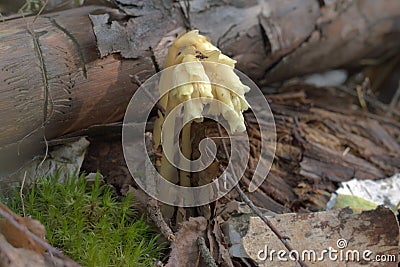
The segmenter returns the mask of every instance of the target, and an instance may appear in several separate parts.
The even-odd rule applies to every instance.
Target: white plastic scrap
[[[365,180],[353,179],[346,182],[342,182],[342,186],[333,194],[341,194],[352,195],[360,197],[375,203],[379,205],[385,205],[393,210],[397,207],[398,209],[398,204],[400,201],[400,172],[390,177],[385,179],[377,180]],[[335,202],[335,196],[333,196],[326,206],[328,210],[334,206]]]

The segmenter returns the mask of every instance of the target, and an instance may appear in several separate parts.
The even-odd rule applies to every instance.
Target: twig
[[[192,27],[190,15],[190,0],[184,0],[184,8],[182,2],[183,1],[179,1],[179,4],[181,12],[184,18],[184,23],[187,30],[192,30]]]
[[[185,3],[187,15],[188,25],[188,30],[192,30],[192,26],[191,22],[190,11],[191,7],[190,9],[190,0],[186,0]]]
[[[373,98],[366,95],[363,96],[363,97],[365,101],[374,107],[380,109],[384,111],[387,111],[388,109],[387,105]],[[353,91],[350,90],[344,86],[338,86],[334,88],[336,88],[351,95],[355,97],[358,97],[358,94]],[[398,116],[400,116],[400,111],[395,110],[391,111]],[[368,112],[367,114],[369,116],[370,116]]]
[[[400,202],[399,200],[395,207],[393,211],[398,214],[399,214]]]
[[[400,97],[400,81],[399,79],[398,87],[391,101],[387,111],[385,115],[385,117],[389,117],[392,113],[396,105],[397,104]]]
[[[367,105],[365,100],[364,95],[361,84],[356,86],[357,95],[360,105],[364,111],[368,111]]]
[[[246,267],[251,267],[254,266],[250,264],[246,258],[240,258],[241,262],[245,264]]]
[[[237,183],[234,188],[238,193],[243,200],[250,208],[271,230],[274,233],[287,249],[289,252],[294,250],[290,243],[288,242],[289,238],[282,235],[278,229],[270,222],[254,204],[247,196],[239,186]],[[229,159],[229,155],[227,147],[224,139],[221,139],[222,141],[223,146],[227,159]],[[231,184],[235,184],[236,178],[237,177],[231,177],[231,176],[228,172],[226,176]],[[298,258],[297,261],[302,267],[306,267],[308,266],[302,259]],[[222,136],[222,132],[221,127],[218,123],[218,127],[219,135]],[[232,172],[232,175],[235,176],[235,172]]]
[[[356,89],[357,95],[360,105],[364,111],[368,112],[368,109],[367,104],[365,100],[364,93],[367,92],[370,87],[370,81],[368,77],[366,77],[362,83],[361,85],[356,85]]]
[[[162,235],[167,238],[168,241],[171,242],[175,241],[175,236],[170,228],[164,219],[159,204],[158,206],[158,201],[150,196],[149,195],[148,200],[147,207],[148,215],[157,226],[159,229]],[[153,161],[154,161],[154,149],[152,143],[152,136],[150,133],[146,133],[145,138],[145,143],[149,158]],[[155,185],[151,183],[154,179],[152,178],[146,180],[147,184],[147,186],[151,186],[154,187]]]
[[[217,265],[215,262],[215,261],[207,247],[205,243],[205,241],[203,237],[199,236],[197,239],[197,244],[199,248],[200,252],[206,266],[209,267],[217,267]]]
[[[46,1],[42,6],[40,10],[39,10],[32,23],[35,23],[36,20],[39,16],[44,10],[47,5],[49,0],[46,0]]]
[[[131,81],[137,85],[139,88],[142,84],[137,75],[129,75],[131,79]],[[164,117],[165,115],[165,110],[158,101],[155,104],[156,108],[161,112]],[[151,99],[154,104],[155,100],[151,94],[146,90],[144,90],[145,94]]]
[[[82,267],[81,266],[66,256],[60,251],[49,244],[31,232],[26,228],[21,225],[14,219],[12,215],[1,209],[0,210],[0,215],[2,216],[8,221],[16,228],[31,238],[36,242],[46,249],[49,253],[71,263],[71,266],[80,267]]]
[[[38,166],[39,167],[41,167],[47,158],[49,150],[49,146],[45,135],[45,131],[43,136],[45,143],[45,154],[42,160]],[[44,130],[44,125],[42,126],[43,128]]]
[[[176,238],[172,231],[165,221],[163,217],[157,200],[156,200],[151,197],[149,197],[149,203],[148,201],[147,209],[149,216],[157,226],[162,234],[169,242],[173,242],[177,239]]]
[[[24,186],[25,182],[27,173],[27,171],[25,171],[20,190],[19,189],[19,194],[21,201],[22,209],[24,218],[25,216],[26,218],[25,205],[24,207],[23,191],[22,193]]]
[[[154,68],[156,72],[157,73],[161,71],[160,67],[157,61],[154,51],[151,46],[149,46],[149,50],[151,54],[151,58]]]

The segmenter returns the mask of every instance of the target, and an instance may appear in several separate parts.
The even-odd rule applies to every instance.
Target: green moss
[[[143,217],[136,219],[135,212],[132,208],[132,197],[128,196],[118,202],[108,186],[101,186],[98,178],[89,189],[83,177],[78,178],[74,176],[65,183],[61,184],[57,182],[58,177],[42,179],[35,186],[25,193],[24,202],[26,214],[41,221],[47,229],[46,237],[51,245],[58,248],[73,259],[84,266],[152,266],[159,255],[162,248],[156,241],[157,236],[146,223]],[[18,194],[7,200],[7,204],[15,211],[21,214],[22,206]]]

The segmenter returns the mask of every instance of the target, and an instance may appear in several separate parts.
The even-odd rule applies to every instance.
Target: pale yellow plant
[[[159,91],[162,96],[159,103],[165,110],[165,116],[168,116],[175,107],[182,103],[184,107],[184,121],[191,121],[183,127],[180,142],[182,154],[189,160],[192,152],[192,147],[190,135],[192,121],[201,122],[203,118],[202,114],[206,106],[209,105],[208,114],[217,116],[222,115],[228,123],[232,133],[245,131],[246,129],[242,112],[250,108],[243,95],[251,89],[242,83],[234,71],[236,61],[225,55],[204,36],[199,34],[197,29],[180,35],[170,47],[168,53],[165,65],[165,69],[161,75],[159,86]],[[190,186],[190,174],[185,171],[181,171],[178,178],[178,172],[163,155],[161,162],[160,174],[169,181],[176,183],[180,180],[180,186]],[[158,148],[161,143],[161,131],[164,121],[164,116],[158,111],[158,117],[154,125],[153,137],[155,148]],[[163,139],[165,143],[173,142],[174,132],[166,133]],[[168,69],[171,65],[176,67]]]

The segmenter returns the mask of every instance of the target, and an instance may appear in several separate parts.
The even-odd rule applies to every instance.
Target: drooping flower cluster
[[[208,38],[199,34],[197,30],[193,30],[178,37],[169,49],[164,70],[160,78],[159,89],[161,96],[160,104],[165,110],[165,116],[180,103],[184,103],[184,120],[189,121],[193,119],[198,122],[203,121],[202,113],[206,105],[210,104],[206,114],[217,116],[222,115],[228,123],[232,133],[245,131],[245,126],[242,112],[248,109],[249,105],[245,99],[244,94],[250,90],[248,86],[244,85],[234,71],[236,61],[221,53],[219,49],[210,43]],[[159,147],[161,140],[161,128],[164,122],[164,116],[159,111],[159,117],[155,123],[154,136],[155,147]],[[213,98],[220,101],[211,101]],[[173,66],[174,68],[167,68]]]

